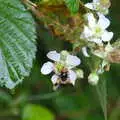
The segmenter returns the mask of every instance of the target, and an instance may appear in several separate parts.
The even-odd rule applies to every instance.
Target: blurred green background
[[[38,41],[38,50],[36,55],[37,57],[36,61],[34,61],[34,64],[30,77],[25,79],[22,84],[19,85],[15,90],[11,91],[8,90],[4,88],[0,88],[0,120],[104,120],[104,116],[101,107],[96,91],[95,87],[90,86],[87,82],[87,77],[86,79],[82,79],[77,81],[75,87],[69,86],[69,85],[55,92],[52,89],[52,84],[50,80],[50,76],[45,76],[40,74],[40,69],[43,63],[47,61],[46,54],[49,50],[57,50],[59,51],[65,49],[71,50],[71,46],[69,43],[59,40],[53,36],[37,21],[38,22],[37,26],[38,36],[37,43]],[[105,79],[107,82],[107,91],[108,93],[107,98],[108,120],[120,120],[120,64],[112,64],[111,67],[110,72],[105,72],[101,77],[101,79]],[[114,37],[114,41],[115,40],[120,37],[120,0],[113,0],[110,2],[112,2],[110,10],[109,18],[111,22],[110,30],[114,32],[115,33]],[[81,68],[83,68],[87,73],[87,70],[86,66],[81,66]],[[83,1],[87,1],[89,0],[85,0]]]

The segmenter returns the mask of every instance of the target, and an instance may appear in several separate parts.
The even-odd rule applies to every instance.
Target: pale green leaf
[[[33,19],[31,15],[25,8],[20,1],[21,0],[0,0],[0,85],[4,85],[8,88],[10,89],[14,88],[17,84],[21,82],[24,77],[29,75],[31,67],[32,67],[33,60],[35,57],[36,48],[35,43],[35,37],[36,39],[35,30],[35,24]]]

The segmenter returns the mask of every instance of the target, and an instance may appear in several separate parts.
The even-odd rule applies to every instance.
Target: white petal
[[[91,41],[96,43],[97,44],[102,44],[102,40],[97,38],[93,38]]]
[[[52,62],[48,62],[44,63],[41,69],[41,73],[45,75],[46,75],[52,72],[54,68],[54,66]]]
[[[109,18],[108,20],[103,14],[98,13],[99,17],[98,24],[101,28],[106,29],[110,24]]]
[[[77,76],[75,72],[71,70],[69,70],[69,74],[70,82],[74,85],[75,85],[75,81],[77,78]]]
[[[97,38],[90,38],[92,39],[88,39],[88,41],[93,42],[97,44],[102,44],[102,40]]]
[[[84,26],[84,30],[83,33],[82,33],[80,38],[83,39],[90,37],[94,34],[93,33],[87,26]]]
[[[84,5],[86,6],[86,7],[93,10],[93,3],[88,3]]]
[[[54,61],[59,61],[60,59],[60,54],[55,51],[50,51],[47,55],[48,58]]]
[[[87,20],[89,27],[92,28],[96,26],[96,20],[93,14],[91,13],[87,13],[85,16],[85,17]]]
[[[55,84],[56,84],[59,77],[60,76],[58,76],[55,74],[54,74],[51,79],[52,83]]]
[[[76,56],[70,55],[68,55],[66,59],[66,62],[68,66],[72,66],[73,67],[77,66],[81,63],[80,59]]]
[[[93,0],[93,3],[100,3],[100,0]]]
[[[85,47],[83,47],[82,50],[84,56],[86,57],[90,57],[88,53],[87,52],[87,48]]]
[[[113,37],[113,32],[111,32],[105,31],[102,36],[102,40],[105,41],[110,41]]]

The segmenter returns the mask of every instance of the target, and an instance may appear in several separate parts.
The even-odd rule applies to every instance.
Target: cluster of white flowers
[[[92,13],[87,13],[85,16],[85,21],[86,19],[87,23],[88,24],[84,25],[84,29],[80,37],[82,39],[84,39],[88,41],[94,42],[99,45],[103,44],[103,42],[109,42],[113,37],[113,32],[108,32],[106,29],[109,27],[110,23],[109,19],[105,17],[103,12],[101,11],[107,11],[108,14],[108,8],[102,5],[101,1],[103,0],[93,0],[93,2],[92,3],[88,3],[84,5],[90,9],[95,10],[98,16],[98,19],[95,18],[93,13],[91,12]]]
[[[108,53],[112,51],[113,49],[110,43],[110,42],[113,37],[113,32],[110,32],[106,30],[109,26],[110,25],[110,21],[105,15],[109,13],[109,11],[108,9],[110,5],[110,1],[108,0],[105,1],[101,0],[94,0],[92,1],[94,2],[85,4],[86,7],[92,10],[96,11],[96,15],[99,17],[97,19],[94,14],[92,12],[86,13],[84,19],[85,17],[86,24],[84,26],[83,32],[81,33],[80,38],[86,40],[84,41],[92,42],[99,46],[100,48],[101,46],[104,47],[105,45],[105,48],[101,50],[100,49],[96,50],[92,50],[92,53],[97,56],[103,59],[103,61],[101,65],[100,69],[95,72],[95,71],[90,74],[88,78],[88,82],[92,84],[92,85],[96,85],[97,84],[99,80],[99,76],[98,75],[104,72],[104,67],[109,64],[107,60],[105,58],[107,57]],[[86,47],[83,47],[82,49],[84,56],[89,57]],[[103,43],[107,43],[107,45],[105,44]]]
[[[112,51],[113,49],[110,43],[110,42],[113,37],[113,32],[111,32],[107,31],[107,27],[108,28],[110,24],[110,20],[104,16],[109,13],[108,9],[110,5],[109,2],[109,0],[105,0],[107,1],[107,3],[103,3],[106,1],[100,0],[94,0],[92,1],[94,2],[85,4],[85,8],[86,7],[94,11],[96,11],[96,15],[92,14],[95,12],[89,12],[85,14],[84,19],[85,17],[85,22],[83,30],[80,36],[80,39],[87,41],[88,43],[91,42],[98,46],[98,48],[105,48],[101,50],[100,49],[94,50],[92,48],[91,52],[95,55],[103,59],[103,62],[100,69],[95,71],[91,72],[88,77],[88,83],[90,83],[92,85],[97,85],[97,84],[99,80],[99,74],[103,73],[104,71],[104,67],[109,64],[107,60],[105,58],[107,57],[108,53]],[[81,61],[78,57],[70,54],[66,51],[62,51],[59,53],[58,53],[55,51],[50,51],[46,56],[54,62],[47,61],[49,62],[44,63],[41,69],[41,73],[45,75],[47,75],[51,73],[53,73],[51,80],[53,84],[53,85],[58,87],[59,85],[64,84],[71,83],[69,84],[75,85],[75,82],[77,78],[83,78],[83,71],[80,69],[76,69],[76,66],[80,65]],[[87,53],[87,48],[85,45],[82,49],[84,56],[89,57],[91,56]]]
[[[47,55],[47,57],[53,61],[55,62],[51,62],[49,61],[45,63],[44,63],[41,69],[41,73],[45,75],[50,74],[52,72],[54,73],[51,79],[51,80],[54,85],[58,85],[63,84],[70,83],[74,85],[75,83],[75,81],[78,77],[80,77],[78,78],[83,77],[83,72],[81,70],[77,70],[77,71],[73,69],[77,66],[80,65],[81,61],[77,56],[71,55],[66,51],[62,51],[61,53],[57,53],[56,51],[50,51]]]

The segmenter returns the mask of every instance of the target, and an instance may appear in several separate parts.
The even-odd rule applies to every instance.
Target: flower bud
[[[84,76],[83,70],[79,69],[76,70],[77,78],[83,78]]]
[[[95,73],[91,73],[88,77],[88,82],[92,85],[97,85],[97,84],[99,80],[99,76]]]
[[[61,53],[61,60],[65,61],[67,56],[69,55],[69,52],[65,50],[61,51],[60,55]]]

